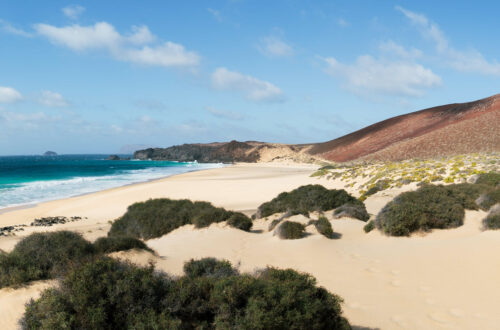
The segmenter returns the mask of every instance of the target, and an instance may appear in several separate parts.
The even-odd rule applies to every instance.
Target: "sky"
[[[174,144],[239,140],[253,140],[284,143],[305,143],[328,141],[387,118],[442,104],[472,101],[500,93],[500,46],[498,40],[500,3],[496,1],[308,1],[288,0],[154,1],[28,1],[2,0],[0,4],[0,155],[40,154],[48,150],[64,153],[126,153],[146,147],[166,147]]]

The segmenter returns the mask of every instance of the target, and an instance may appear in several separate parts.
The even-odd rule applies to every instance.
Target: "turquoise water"
[[[78,195],[130,184],[141,182],[191,171],[222,166],[221,164],[208,164],[186,163],[163,161],[149,161],[127,160],[114,161],[106,160],[107,155],[62,155],[49,157],[41,156],[12,156],[0,157],[0,208],[35,203]]]

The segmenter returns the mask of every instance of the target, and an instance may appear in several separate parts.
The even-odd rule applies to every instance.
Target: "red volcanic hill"
[[[329,160],[341,162],[364,159],[369,160],[401,160],[415,158],[426,158],[466,153],[500,151],[500,94],[473,102],[439,106],[391,118],[377,123],[334,140],[314,145],[309,151],[312,154]]]

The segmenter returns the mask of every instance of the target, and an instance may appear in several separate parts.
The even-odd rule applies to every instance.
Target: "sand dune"
[[[218,223],[203,229],[195,229],[190,225],[182,227],[160,238],[147,241],[148,245],[157,251],[157,256],[147,252],[130,251],[117,253],[113,256],[144,264],[151,260],[155,261],[158,267],[170,273],[180,274],[184,262],[190,259],[209,256],[228,259],[244,271],[251,271],[268,265],[293,268],[313,274],[323,286],[345,298],[344,312],[354,326],[387,329],[495,329],[500,323],[498,309],[500,262],[497,255],[500,245],[500,232],[480,230],[480,222],[486,213],[479,211],[466,211],[465,225],[457,229],[435,231],[426,235],[416,235],[409,238],[386,237],[375,231],[366,235],[362,229],[364,222],[345,218],[334,220],[328,215],[336,232],[342,234],[340,239],[328,239],[310,230],[311,235],[299,240],[281,240],[266,230],[272,219],[255,221],[254,232],[248,233]],[[181,175],[153,182],[125,187],[89,195],[42,204],[32,208],[0,214],[0,225],[30,222],[32,217],[49,215],[86,216],[88,220],[51,227],[50,230],[63,229],[78,230],[91,239],[104,235],[109,227],[107,220],[119,217],[130,203],[152,197],[186,198],[211,201],[216,205],[251,213],[261,203],[270,199],[280,192],[310,183],[320,183],[330,188],[341,188],[344,184],[338,181],[313,178],[309,177],[314,168],[310,166],[263,165],[242,165]],[[40,290],[29,288],[24,291],[0,291],[0,317],[2,330],[15,327],[15,319],[22,315],[22,303]],[[369,212],[375,215],[399,190],[390,190],[367,198],[366,204]],[[16,243],[16,238],[0,238],[0,249],[8,250]],[[15,306],[14,297],[21,297]]]
[[[44,289],[48,288],[54,285],[56,281],[39,281],[25,287],[17,289],[8,288],[0,289],[0,329],[16,329],[18,325],[18,321],[22,316],[24,312],[24,307],[32,298],[36,299]]]

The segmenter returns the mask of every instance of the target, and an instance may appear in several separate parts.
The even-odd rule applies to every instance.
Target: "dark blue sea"
[[[209,164],[187,163],[164,161],[152,161],[124,160],[116,161],[106,160],[107,155],[61,155],[57,156],[0,156],[0,208],[16,206],[69,197],[139,182],[165,177],[186,172],[222,166],[221,164]]]

